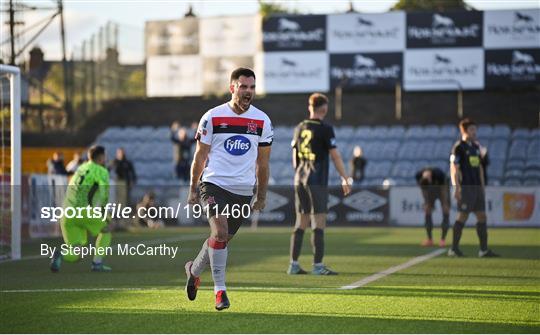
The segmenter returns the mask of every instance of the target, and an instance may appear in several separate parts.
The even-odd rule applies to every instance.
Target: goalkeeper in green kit
[[[101,209],[101,215],[92,216],[89,214],[95,214],[94,208],[99,207],[104,207],[108,201],[109,189],[109,173],[105,166],[106,157],[104,146],[92,146],[88,151],[89,161],[80,166],[70,180],[64,202],[64,208],[92,208],[91,212],[81,211],[84,215],[71,218],[62,217],[60,224],[64,242],[69,247],[79,247],[86,246],[88,242],[88,233],[96,238],[95,246],[98,251],[94,256],[91,271],[108,272],[111,268],[103,264],[103,252],[98,252],[110,246],[111,242],[111,234],[109,230],[109,218],[102,220],[106,213]],[[72,248],[67,248],[63,253],[58,247],[53,255],[50,266],[51,272],[58,272],[63,261],[70,262],[77,262],[81,257],[75,252],[71,252]]]

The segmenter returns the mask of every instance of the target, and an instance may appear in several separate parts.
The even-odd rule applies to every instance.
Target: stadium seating
[[[424,166],[436,166],[447,172],[449,168],[448,159],[451,148],[460,135],[455,125],[428,125],[424,126],[416,125],[407,127],[399,126],[363,126],[359,127],[345,126],[336,126],[335,130],[339,149],[348,167],[354,146],[360,145],[368,162],[363,185],[369,186],[380,185],[386,180],[397,185],[415,185],[414,177],[417,171]],[[479,142],[488,148],[490,162],[487,172],[489,185],[540,185],[540,129],[532,129],[518,128],[513,130],[505,125],[480,125],[478,129]],[[174,178],[173,167],[173,147],[169,137],[169,129],[165,127],[109,127],[95,141],[107,148],[109,159],[113,159],[115,150],[119,147],[125,147],[128,158],[134,161],[140,185],[174,185],[178,183]],[[294,128],[289,126],[279,126],[274,128],[275,136],[271,159],[271,182],[275,184],[290,185],[293,180],[293,172],[291,166],[291,143]],[[338,174],[333,167],[330,171],[330,183],[339,184]]]

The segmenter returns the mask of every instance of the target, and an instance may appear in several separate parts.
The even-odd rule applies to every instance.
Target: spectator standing
[[[135,170],[132,162],[127,159],[124,148],[118,148],[116,152],[116,158],[111,162],[110,169],[115,173],[116,179],[115,178],[116,184],[116,202],[127,206],[129,205],[131,188],[136,183],[137,179]]]
[[[54,152],[52,158],[47,161],[48,174],[53,175],[68,175],[68,173],[65,167],[63,154],[60,152]]]
[[[361,147],[357,145],[353,150],[353,157],[350,163],[350,173],[353,179],[354,184],[357,185],[361,183],[364,178],[365,173],[364,173],[367,162],[363,155],[363,151]]]
[[[172,128],[171,126],[171,140],[174,145],[174,153],[175,173],[177,178],[185,182],[189,181],[190,172],[189,170],[192,153],[192,146],[196,140],[192,137],[188,137],[188,133],[185,127],[177,126],[176,128],[174,123]]]

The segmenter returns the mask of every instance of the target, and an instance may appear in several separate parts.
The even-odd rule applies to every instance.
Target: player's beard
[[[253,98],[251,94],[245,94],[243,95],[238,97],[237,104],[238,108],[243,112],[246,112],[249,108],[251,104]]]

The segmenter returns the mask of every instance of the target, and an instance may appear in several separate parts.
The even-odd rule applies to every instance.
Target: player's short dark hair
[[[314,93],[310,95],[308,102],[309,102],[309,106],[314,106],[312,107],[317,108],[328,104],[328,99],[324,94],[318,93]]]
[[[466,132],[467,129],[471,126],[476,126],[476,123],[469,118],[465,118],[461,120],[459,124],[459,128],[461,132]]]
[[[230,79],[230,83],[232,83],[240,78],[240,76],[250,77],[256,78],[254,71],[248,68],[245,68],[241,67],[236,69],[231,73]]]
[[[94,145],[90,147],[88,151],[88,157],[93,161],[97,159],[102,155],[105,155],[105,148],[102,146],[98,145]]]

